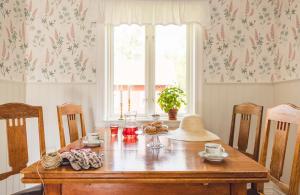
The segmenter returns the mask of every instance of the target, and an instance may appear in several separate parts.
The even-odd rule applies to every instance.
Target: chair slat
[[[76,120],[76,115],[74,114],[69,114],[68,116],[67,114],[68,121],[69,131],[70,137],[70,141],[73,142],[77,140],[78,140],[79,136],[78,135],[78,130]]]
[[[277,122],[277,128],[275,134],[273,146],[271,162],[270,167],[270,171],[271,175],[277,179],[281,179],[280,178],[282,175],[284,162],[286,150],[287,140],[288,142],[288,136],[290,125],[289,123],[281,122]]]
[[[13,118],[14,124],[13,126],[9,126],[7,128],[7,138],[8,144],[9,164],[11,168],[12,166],[12,170],[16,171],[20,171],[21,169],[26,167],[28,160],[28,151],[27,138],[26,127],[24,126],[20,126],[15,122],[19,121]],[[8,121],[7,120],[7,125],[8,125]]]
[[[238,149],[241,151],[246,152],[247,148],[248,148],[249,134],[250,132],[251,116],[250,114],[243,114],[241,115],[240,128],[238,140]]]

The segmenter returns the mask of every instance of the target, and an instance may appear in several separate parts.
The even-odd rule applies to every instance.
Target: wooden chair
[[[258,161],[260,143],[261,131],[262,120],[263,110],[263,106],[261,106],[251,103],[245,103],[238,105],[234,105],[233,110],[230,135],[229,144],[231,146],[233,146],[235,130],[236,117],[239,113],[241,116],[239,132],[238,141],[238,150],[243,153],[255,160]],[[248,147],[249,137],[250,131],[251,119],[252,115],[256,115],[257,118],[256,129],[254,148],[254,150],[253,154],[247,153],[246,151]]]
[[[300,108],[290,104],[284,104],[268,109],[266,120],[266,127],[264,133],[264,140],[262,145],[259,163],[266,166],[267,152],[268,148],[269,138],[271,127],[271,121],[276,122],[276,126],[270,164],[269,177],[272,182],[277,186],[285,193],[289,195],[297,195],[298,193],[300,174]],[[294,154],[289,184],[284,183],[281,178],[283,172],[284,162],[287,144],[289,132],[291,124],[297,125],[296,144],[294,150]],[[259,184],[256,194],[259,192],[261,195],[263,192],[263,184]]]
[[[76,115],[78,115],[80,116],[80,120],[81,126],[82,136],[86,136],[86,131],[84,121],[83,113],[81,105],[69,104],[64,104],[60,106],[57,106],[58,122],[60,134],[60,141],[61,147],[67,146],[66,145],[64,130],[63,123],[63,118],[61,118],[65,115],[67,116],[69,132],[70,140],[70,142],[73,142],[79,139],[78,130],[76,119]]]
[[[6,172],[0,174],[0,181],[5,179],[13,175],[20,173],[21,170],[27,166],[28,160],[28,147],[27,142],[26,119],[29,118],[38,118],[39,138],[40,156],[45,155],[45,138],[44,133],[43,114],[42,107],[38,106],[32,106],[20,103],[9,103],[7,104],[0,105],[0,120],[6,120],[6,127],[8,148],[9,166],[11,167],[11,171]],[[15,194],[43,194],[43,190],[41,185],[30,188],[17,193]]]

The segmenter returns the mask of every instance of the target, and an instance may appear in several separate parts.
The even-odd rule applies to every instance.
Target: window
[[[191,89],[193,75],[192,66],[190,62],[191,52],[191,45],[190,27],[186,25],[158,25],[154,26],[148,25],[144,26],[138,25],[121,25],[107,27],[107,64],[108,80],[107,115],[110,119],[120,117],[121,108],[124,114],[130,109],[138,112],[138,116],[146,117],[156,113],[161,115],[165,115],[156,102],[159,94],[162,90],[168,86],[178,86],[184,90],[187,94],[187,99],[189,106],[184,108],[180,109],[179,114],[191,112],[191,108],[193,92]]]
[[[156,26],[155,31],[155,95],[156,99],[158,98],[160,91],[169,85],[177,85],[186,92],[187,86],[187,78],[186,71],[187,65],[186,61],[187,57],[186,43],[187,41],[186,26],[179,26],[171,25],[169,26]],[[156,103],[155,111],[160,114],[164,113]],[[186,108],[185,110],[181,110],[181,112],[186,112]]]
[[[130,107],[131,110],[136,110],[140,114],[145,114],[145,47],[145,28],[140,26],[135,25],[131,26],[123,25],[114,28],[113,37],[113,59],[112,57],[113,66],[111,66],[113,69],[112,82],[113,80],[113,108],[112,110],[114,115],[120,112],[120,101],[124,102],[123,103],[123,109],[128,110],[129,103],[128,101],[129,93],[131,98]]]

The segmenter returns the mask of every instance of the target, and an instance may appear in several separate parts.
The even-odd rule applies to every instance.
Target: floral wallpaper
[[[85,22],[85,18],[87,11],[88,1],[80,0],[27,0],[27,4],[25,10],[25,15],[27,24],[28,42],[30,46],[27,50],[25,58],[26,78],[27,81],[58,82],[91,82],[95,81],[95,72],[96,72],[94,56],[91,54],[95,46],[95,27],[90,22]]]
[[[300,68],[298,64],[300,57],[299,53],[300,41],[300,3],[296,0],[242,0],[238,1],[234,0],[210,0],[212,16],[211,14],[212,27],[204,30],[204,52],[207,57],[204,64],[205,80],[208,82],[271,82],[285,80],[300,79]]]
[[[278,22],[278,28],[277,32],[278,46],[276,51],[274,60],[275,68],[275,80],[280,81],[298,79],[300,78],[300,65],[299,67],[300,59],[300,2],[296,0],[287,0],[278,2],[277,7],[278,11],[276,15]]]
[[[95,66],[95,56],[91,54],[95,47],[95,26],[89,22],[85,22],[85,18],[87,11],[87,5],[88,1],[80,0],[12,0],[6,0],[0,3],[0,13],[5,19],[0,21],[1,34],[0,37],[1,54],[0,63],[0,77],[7,78],[12,77],[13,79],[20,80],[24,79],[30,82],[94,82],[96,69]]]
[[[300,69],[299,65],[300,55],[300,3],[296,0],[209,0],[211,5],[211,27],[204,29],[204,74],[206,82],[242,82],[246,83],[261,82],[269,82],[296,79],[300,79]],[[91,54],[95,49],[96,30],[95,25],[85,20],[89,1],[85,0],[0,0],[0,78],[33,82],[95,82],[96,74],[95,56]]]
[[[204,44],[205,62],[205,78],[207,82],[269,82],[273,79],[272,73],[274,68],[273,63],[276,50],[275,25],[275,21],[273,16],[274,8],[274,1],[258,0],[211,0],[211,14],[212,29],[206,29],[204,33]]]
[[[10,0],[1,0],[0,3],[0,78],[4,79],[13,80],[23,80],[24,74],[24,56],[29,45],[26,42],[26,32],[25,21],[23,11],[25,0],[14,1]]]

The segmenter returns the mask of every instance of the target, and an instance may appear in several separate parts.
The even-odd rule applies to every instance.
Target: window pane
[[[145,45],[145,27],[136,25],[121,25],[114,27],[114,58],[113,56],[114,64],[114,108],[113,110],[114,114],[120,114],[120,103],[122,98],[123,104],[123,113],[128,111],[128,94],[130,94],[131,104],[131,110],[137,111],[139,115],[145,113]],[[120,97],[122,93],[123,98]]]
[[[158,93],[166,87],[171,85],[174,86],[178,86],[186,92],[187,79],[186,76],[186,42],[187,38],[186,31],[186,25],[182,25],[180,26],[176,25],[172,25],[162,26],[158,25],[160,26],[156,26],[155,32],[156,36],[155,49],[156,56],[155,57],[155,88],[156,98],[158,98]],[[157,104],[156,105],[156,113],[164,113]],[[185,112],[185,107],[180,110],[181,113]]]

